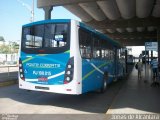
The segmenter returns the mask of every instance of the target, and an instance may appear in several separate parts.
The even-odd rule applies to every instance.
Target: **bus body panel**
[[[102,86],[102,82],[104,73],[102,69],[105,69],[100,66],[102,66],[104,62],[91,60],[87,60],[83,59],[82,62],[82,84],[83,82],[82,91],[83,93],[94,90],[98,89]]]
[[[76,20],[71,20],[71,37],[70,42],[71,40],[70,45],[70,57],[74,57],[74,71],[73,78],[74,84],[73,86],[77,88],[75,88],[76,90],[76,94],[81,94],[82,92],[82,84],[81,80],[82,76],[81,74],[82,66],[81,56],[79,50],[78,34],[78,30],[79,22],[75,21]]]
[[[74,21],[71,21],[70,44],[70,50],[63,52],[65,53],[55,54],[26,54],[22,52],[21,53],[20,58],[22,61],[23,68],[26,68],[23,70],[27,73],[24,73],[25,79],[25,81],[23,80],[19,77],[19,88],[32,90],[41,91],[51,92],[69,94],[81,94],[82,92],[81,85],[82,87],[81,79],[81,75],[79,71],[81,71],[81,61],[80,54],[76,54],[79,52],[79,44],[74,40],[78,39],[78,32],[77,34],[78,28],[78,22]],[[66,67],[68,61],[72,56],[74,59],[74,72],[73,79],[70,83],[64,84],[64,75]],[[36,68],[35,66],[39,67],[41,64],[41,66],[45,66],[47,65],[49,64],[52,66],[56,66],[57,64],[59,68],[54,68],[56,69],[50,68]],[[42,80],[38,80],[37,78],[39,75],[40,74],[45,74],[45,72],[49,74],[47,77],[50,79],[46,81],[44,76],[43,75],[44,78],[39,78]],[[42,61],[47,64],[43,64],[41,63]],[[42,71],[42,69],[45,69],[45,71]],[[34,69],[31,68],[34,67]],[[34,75],[31,74],[35,73],[34,74]]]
[[[32,54],[28,55],[22,52],[21,53],[21,59],[23,64],[25,80],[27,82],[38,84],[53,85],[59,85],[63,84],[64,78],[65,69],[68,61],[70,57],[70,54],[67,52],[66,52],[59,54]]]
[[[26,57],[21,56],[22,62],[25,69],[24,70],[25,81],[20,78],[19,79],[19,87],[23,89],[27,89],[32,90],[50,92],[58,93],[71,94],[81,94],[81,91],[77,91],[76,83],[78,82],[74,81],[67,84],[65,84],[63,83],[64,79],[64,75],[67,62],[69,59],[70,58],[69,53],[62,53],[63,57],[59,53],[56,57],[53,55],[49,55],[44,57],[44,56],[39,57],[35,55],[36,56],[35,58],[33,54],[34,60],[30,60],[30,63],[29,60],[26,64],[25,61],[27,59],[23,59]],[[37,68],[34,66],[34,68],[32,68],[33,66],[32,64],[39,63],[37,64],[42,64],[42,62],[37,62],[39,61],[43,61],[48,64],[51,62],[51,64],[60,64],[60,68],[41,68],[37,66]],[[47,81],[41,78],[40,80],[38,79],[42,74],[49,74],[48,79]],[[45,60],[48,59],[50,60],[51,58],[52,58],[52,61],[50,61]],[[57,62],[55,62],[53,58],[57,58],[56,59]],[[27,64],[28,62],[28,65],[32,66],[32,67],[27,66]],[[49,59],[49,57],[51,57],[50,59]],[[59,58],[59,62],[58,60]],[[37,78],[35,77],[39,77]],[[46,76],[45,78],[47,78]]]
[[[80,23],[80,22],[73,20],[67,20],[67,22],[70,22],[70,44],[69,49],[63,52],[54,54],[25,54],[27,53],[21,51],[20,54],[20,60],[22,61],[22,65],[24,72],[25,80],[22,80],[20,76],[20,71],[19,74],[19,88],[24,89],[39,91],[52,92],[56,93],[69,94],[75,94],[77,95],[91,91],[96,90],[101,88],[103,84],[104,73],[108,73],[108,78],[106,82],[111,83],[116,77],[124,75],[122,74],[123,69],[122,64],[121,64],[118,59],[116,64],[115,59],[115,58],[109,60],[107,59],[86,59],[82,58],[80,51],[79,38],[79,28],[82,27],[86,27],[85,25]],[[74,62],[73,75],[73,80],[68,83],[64,83],[65,75],[65,71],[66,73],[68,65],[67,67],[68,61],[72,58]],[[55,20],[46,20],[48,21],[36,22],[35,25],[40,24],[53,23],[51,22]],[[26,25],[23,27],[26,27],[34,25],[34,23],[32,24]],[[92,34],[93,30],[93,29],[89,30]],[[101,35],[96,32],[95,32],[94,34]],[[109,44],[118,44],[113,42]],[[61,24],[64,20],[60,20]],[[104,36],[102,35],[102,36],[104,40]],[[89,29],[89,27],[85,29]],[[115,69],[117,70],[115,73]],[[58,22],[58,20],[55,21]]]
[[[45,84],[41,85],[36,85],[38,84],[23,81],[20,77],[19,79],[19,88],[24,89],[36,91],[41,91],[48,92],[66,94],[76,94],[76,91],[74,91],[74,87],[76,86],[69,86],[72,87],[72,91],[67,91],[68,87],[68,85],[43,85]]]
[[[103,84],[104,73],[107,73],[108,75],[108,77],[107,82],[110,83],[112,82],[115,76],[114,71],[114,63],[112,61],[108,60],[109,61],[105,60],[87,60],[83,59],[82,62],[82,86],[83,84],[82,89],[82,93],[84,93],[90,91],[96,90],[101,88]]]

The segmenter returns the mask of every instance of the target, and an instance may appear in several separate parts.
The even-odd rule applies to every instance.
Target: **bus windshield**
[[[54,50],[55,47],[56,51],[58,48],[63,48],[67,46],[69,37],[69,28],[67,23],[59,23],[55,24],[48,24],[34,25],[29,27],[25,27],[23,28],[22,41],[22,50],[27,50],[32,49],[34,50],[39,49],[43,49],[45,50],[50,49]]]

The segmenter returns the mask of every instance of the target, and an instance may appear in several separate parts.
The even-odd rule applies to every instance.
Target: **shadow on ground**
[[[30,91],[22,90],[18,88],[18,85],[15,85],[7,87],[0,88],[0,98],[9,98],[15,101],[17,101],[23,103],[34,105],[46,105],[59,107],[66,108],[70,108],[76,110],[93,113],[106,113],[106,112],[114,101],[114,106],[112,106],[112,109],[123,108],[130,107],[141,110],[152,112],[158,112],[159,108],[158,106],[157,109],[153,109],[149,107],[147,107],[147,104],[151,104],[150,101],[152,102],[154,101],[158,104],[159,99],[155,100],[156,95],[155,97],[154,93],[148,101],[147,93],[152,91],[160,93],[154,88],[149,88],[154,90],[150,91],[147,91],[149,86],[145,89],[141,87],[141,83],[137,84],[136,88],[134,85],[135,81],[131,82],[129,82],[131,79],[131,75],[128,80],[124,80],[118,81],[109,85],[107,91],[103,94],[101,94],[97,92],[92,92],[76,96],[77,95],[67,95],[50,93],[42,92]],[[116,104],[114,98],[120,97],[119,102],[121,104]],[[139,90],[136,93],[131,90],[134,89]],[[137,105],[136,99],[141,100]],[[129,94],[130,95],[126,97],[128,98],[125,98],[125,94]],[[131,71],[133,67],[133,66],[129,68],[129,71]],[[130,89],[125,89],[123,88],[127,87]],[[121,94],[121,96],[119,96],[119,95],[119,90]]]

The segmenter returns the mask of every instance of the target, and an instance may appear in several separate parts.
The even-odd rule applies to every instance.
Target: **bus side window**
[[[80,50],[80,53],[82,57],[83,58],[87,59],[91,59],[92,57],[92,51],[91,38],[91,34],[88,32],[80,28],[79,31],[79,42],[80,48],[79,46]]]
[[[109,50],[105,49],[104,52],[104,57],[105,59],[109,59]]]
[[[105,50],[103,49],[101,50],[102,58],[105,58]]]
[[[93,58],[102,58],[102,54],[101,45],[101,40],[99,39],[95,36],[93,36]]]
[[[114,59],[114,53],[111,49],[109,52],[109,59],[112,60]]]

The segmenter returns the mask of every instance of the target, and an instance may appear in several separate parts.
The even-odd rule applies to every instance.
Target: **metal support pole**
[[[48,7],[43,7],[43,9],[45,13],[45,20],[51,19],[51,13],[53,9],[53,6],[46,6]]]
[[[126,73],[128,73],[128,69],[127,62],[127,50],[125,50],[125,63]]]
[[[151,59],[150,66],[153,59],[153,50],[151,50]],[[151,71],[151,78],[153,78],[152,68]]]
[[[9,67],[8,65],[8,78],[10,76]]]
[[[157,76],[158,76],[157,80],[159,81],[159,71],[160,59],[160,42],[159,35],[160,31],[159,33],[160,29],[158,27],[157,29],[157,38],[158,50],[157,48],[158,56],[158,63]],[[159,85],[159,84],[158,83],[158,85]]]
[[[147,71],[146,68],[147,70],[146,61],[146,45],[145,48],[145,78],[144,82],[147,82]]]
[[[147,60],[147,64],[149,64],[149,51],[147,51],[148,56]]]
[[[153,59],[153,49],[151,52],[151,62]]]
[[[158,51],[158,63],[160,66],[160,38],[159,40],[160,29],[157,28],[157,38],[158,48],[157,53]]]
[[[32,0],[32,12],[31,10],[32,14],[31,12],[32,16],[32,22],[34,22],[34,0]]]
[[[114,55],[115,59],[114,63],[115,61],[115,67],[116,65],[115,70],[115,77],[117,80],[117,50],[119,49],[115,48],[115,57]]]

